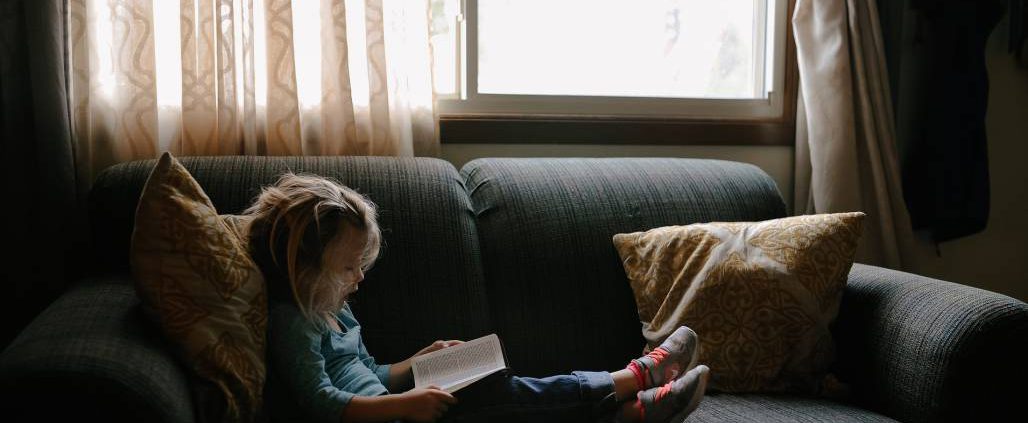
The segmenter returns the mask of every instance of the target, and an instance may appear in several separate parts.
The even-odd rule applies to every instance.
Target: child
[[[274,186],[266,187],[245,214],[253,217],[249,228],[251,254],[266,278],[269,301],[269,342],[268,401],[291,399],[290,404],[269,404],[271,415],[279,419],[291,408],[299,408],[306,417],[325,422],[435,421],[498,420],[510,418],[520,421],[595,421],[603,419],[621,421],[682,421],[698,404],[703,396],[709,371],[706,366],[694,366],[697,342],[695,333],[683,326],[647,355],[631,361],[626,368],[612,373],[579,371],[541,379],[513,376],[501,372],[468,386],[452,395],[434,386],[401,391],[412,384],[411,359],[392,364],[377,364],[361,341],[358,323],[346,301],[357,289],[379,253],[380,235],[374,204],[353,190],[320,176],[286,173]],[[463,341],[438,341],[415,353],[414,357]]]

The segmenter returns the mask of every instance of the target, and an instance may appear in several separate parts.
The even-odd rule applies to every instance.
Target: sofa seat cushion
[[[825,399],[786,395],[708,393],[700,405],[684,422],[689,423],[724,422],[760,422],[764,423],[787,422],[894,422],[897,421],[857,406]]]

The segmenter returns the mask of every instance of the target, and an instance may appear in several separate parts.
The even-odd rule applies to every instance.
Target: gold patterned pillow
[[[249,217],[218,215],[206,194],[183,166],[166,151],[160,158],[149,176],[137,206],[130,250],[131,269],[144,312],[157,323],[192,372],[200,421],[253,421],[261,411],[265,369],[264,361],[267,308],[263,277],[247,252],[246,231]]]
[[[655,348],[680,325],[689,326],[700,336],[700,361],[711,368],[711,389],[732,392],[795,392],[818,393],[835,354],[829,326],[835,318],[860,235],[864,213],[856,212],[798,216],[759,222],[718,222],[656,228],[649,231],[615,235],[613,239],[632,288],[648,348]]]

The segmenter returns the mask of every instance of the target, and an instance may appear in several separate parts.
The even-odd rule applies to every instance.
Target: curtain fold
[[[62,292],[68,284],[81,276],[86,263],[80,257],[83,251],[88,251],[84,199],[76,190],[76,174],[69,115],[65,50],[64,0],[0,1],[0,138],[3,142],[2,161],[7,186],[4,205],[5,264],[3,270],[5,292],[0,303],[5,316],[0,327],[0,349],[7,345],[28,322]]]
[[[868,214],[856,261],[899,269],[903,268],[905,257],[914,241],[902,192],[889,83],[875,0],[797,0],[792,22],[795,35],[800,76],[801,103],[797,134],[795,181],[797,186],[795,208],[796,214],[862,211]]]
[[[69,0],[72,125],[83,189],[87,189],[99,171],[113,163],[153,157],[166,150],[178,155],[360,155],[434,156],[438,154],[437,119],[433,98],[428,0]]]

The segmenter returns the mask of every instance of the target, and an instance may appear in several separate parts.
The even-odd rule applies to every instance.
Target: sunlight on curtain
[[[247,22],[252,22],[253,56],[253,66],[255,75],[254,82],[254,89],[256,102],[256,106],[262,109],[266,106],[267,92],[267,53],[265,40],[266,36],[264,6],[264,0],[247,0],[252,2],[252,18]]]
[[[181,117],[181,55],[176,53],[181,51],[180,34],[179,26],[176,21],[167,19],[154,19],[156,73],[157,83],[156,87],[158,110],[158,150],[165,151],[169,149],[172,139],[178,135],[177,126],[169,123],[178,121]],[[155,16],[167,17],[177,15],[180,5],[178,0],[162,0],[155,3]]]
[[[432,91],[428,0],[69,0],[69,35],[74,135],[77,159],[89,181],[102,168],[119,162],[154,157],[165,150],[181,155],[257,154],[266,155],[438,155],[437,124]]]
[[[350,82],[352,93],[351,97],[355,107],[365,109],[370,105],[369,95],[368,64],[367,60],[359,59],[368,57],[366,42],[349,42],[347,47],[350,51],[347,61],[351,75]],[[346,14],[345,23],[345,39],[352,40],[361,40],[365,38],[366,31],[364,2],[360,0],[345,0],[345,7]]]
[[[97,76],[98,92],[106,102],[110,102],[114,100],[116,85],[112,60],[111,55],[111,51],[114,47],[112,40],[112,35],[113,29],[109,23],[112,18],[110,14],[110,10],[99,3],[92,3],[89,10],[91,15],[96,16],[97,20],[105,24],[95,26],[91,28],[89,35],[94,38],[95,42],[98,46],[96,59],[92,62],[97,66]]]
[[[294,44],[296,59],[298,94],[302,109],[310,109],[318,107],[321,101],[321,54],[320,25],[319,13],[321,12],[321,1],[300,1],[293,4]]]

